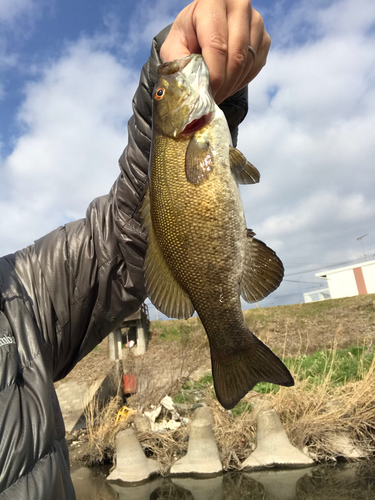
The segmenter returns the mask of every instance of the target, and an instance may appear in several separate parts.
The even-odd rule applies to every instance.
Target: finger
[[[215,101],[220,102],[233,93],[233,91],[236,87],[238,82],[243,79],[243,72],[248,73],[249,68],[245,67],[249,64],[249,60],[252,65],[252,60],[248,53],[248,48],[250,36],[251,14],[251,5],[249,0],[241,1],[237,0],[233,6],[228,12],[228,53],[225,80],[215,96]]]
[[[238,82],[234,90],[231,94],[232,95],[252,81],[258,74],[262,69],[266,63],[271,43],[271,39],[268,33],[265,30],[262,41],[258,47],[257,54],[255,60],[250,52],[248,57],[253,59],[253,64],[249,65],[247,71],[244,71],[241,78]]]
[[[202,55],[209,70],[211,88],[214,96],[221,87],[225,79],[227,58],[228,46],[228,35],[227,14],[224,2],[216,0],[212,0],[198,5],[194,12],[193,20]]]
[[[192,5],[190,4],[180,12],[172,26],[170,31],[160,50],[160,55],[162,62],[172,61],[171,60],[184,58],[192,53],[200,53],[200,49],[194,27],[191,20],[192,16]]]
[[[270,47],[271,43],[271,39],[269,35],[266,31],[264,26],[264,22],[262,17],[257,11],[253,10],[252,18],[252,22],[250,30],[250,39],[249,43],[255,50],[257,54],[254,59],[253,54],[249,55],[253,62],[248,69],[248,78],[250,78],[249,82],[257,75],[264,66],[266,62]]]

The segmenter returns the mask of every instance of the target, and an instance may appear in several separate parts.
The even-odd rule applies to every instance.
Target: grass
[[[327,381],[327,377],[329,377],[329,386],[336,387],[342,386],[349,382],[361,380],[371,367],[374,355],[372,351],[364,347],[351,347],[346,349],[335,349],[319,351],[309,356],[303,355],[293,358],[284,361],[293,374],[296,381],[304,382],[306,391]],[[197,400],[196,396],[200,393],[202,396],[215,398],[212,375],[208,374],[200,378],[198,382],[188,381],[184,384],[179,392],[173,396],[174,403],[185,404],[194,404]],[[254,391],[261,394],[276,393],[280,390],[280,386],[269,383],[263,382],[255,386]],[[252,408],[241,402],[231,411],[234,416],[240,416],[244,411],[248,411]]]
[[[306,390],[325,382],[329,375],[329,386],[336,387],[344,385],[349,382],[361,380],[368,371],[373,361],[374,353],[370,349],[364,347],[352,347],[345,349],[331,349],[316,352],[310,356],[306,355],[302,355],[294,358],[284,360],[286,365],[294,375],[295,380],[304,381],[306,385]],[[276,385],[268,383],[260,383],[255,387],[255,391],[264,394],[272,392],[277,393],[280,387]]]
[[[239,469],[241,463],[252,451],[255,440],[258,412],[271,407],[278,412],[291,442],[301,449],[307,447],[312,456],[321,461],[334,461],[342,452],[331,438],[342,431],[367,456],[372,456],[375,451],[375,382],[373,348],[375,341],[375,295],[308,304],[244,311],[245,318],[252,330],[282,358],[293,374],[296,384],[291,389],[264,383],[258,384],[232,411],[225,411],[218,403],[214,394],[212,377],[209,373],[196,380],[192,373],[210,360],[207,339],[199,319],[160,321],[151,323],[152,337],[148,351],[135,367],[140,378],[147,383],[140,393],[131,398],[129,403],[141,414],[152,405],[158,405],[162,397],[168,394],[173,398],[181,415],[191,420],[195,404],[203,402],[213,409],[215,421],[214,431],[224,469]],[[189,428],[182,425],[178,430],[162,433],[151,432],[137,435],[150,456],[160,461],[162,472],[166,474],[171,463],[187,451]],[[109,455],[112,445],[106,448],[106,441],[113,443],[113,411],[102,418],[103,429],[94,430],[98,421],[93,419],[93,441],[99,442],[99,447]],[[164,385],[157,386],[169,370],[174,377],[166,377]]]
[[[195,317],[188,322],[183,320],[163,321],[153,321],[151,327],[152,331],[156,333],[162,341],[167,342],[180,341],[185,342],[189,342],[192,333],[194,333],[197,329],[201,331],[202,327],[199,318]]]

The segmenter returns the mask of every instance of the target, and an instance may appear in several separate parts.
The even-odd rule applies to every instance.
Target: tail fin
[[[271,350],[252,334],[252,338],[248,345],[248,349],[237,353],[225,359],[221,356],[216,356],[214,350],[211,351],[212,367],[212,371],[216,395],[223,408],[230,409],[237,405],[241,398],[245,396],[258,382],[268,382],[289,387],[294,385],[294,381],[288,369],[276,355]]]

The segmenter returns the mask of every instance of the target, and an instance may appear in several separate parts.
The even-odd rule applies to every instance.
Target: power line
[[[324,284],[322,284],[318,282],[304,281],[294,280],[290,280],[284,279],[283,282],[287,282],[300,283],[308,283],[313,284],[319,286],[327,286]]]
[[[353,259],[346,261],[336,263],[328,264],[324,264],[325,267],[331,267],[340,266],[353,263],[358,262],[362,260],[362,258],[355,258],[357,259]],[[292,276],[309,273],[312,272],[322,270],[322,266],[320,266],[320,267],[302,271],[285,274],[285,277]],[[287,266],[286,263],[285,266]]]

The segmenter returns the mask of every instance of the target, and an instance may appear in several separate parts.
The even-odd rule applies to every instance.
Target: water
[[[362,463],[331,466],[321,466],[305,469],[277,471],[247,472],[229,472],[217,477],[207,479],[158,477],[153,480],[137,486],[126,486],[110,483],[105,480],[109,472],[109,467],[99,467],[94,469],[80,468],[72,468],[71,473],[77,496],[77,500],[371,500],[375,500],[375,463]]]

